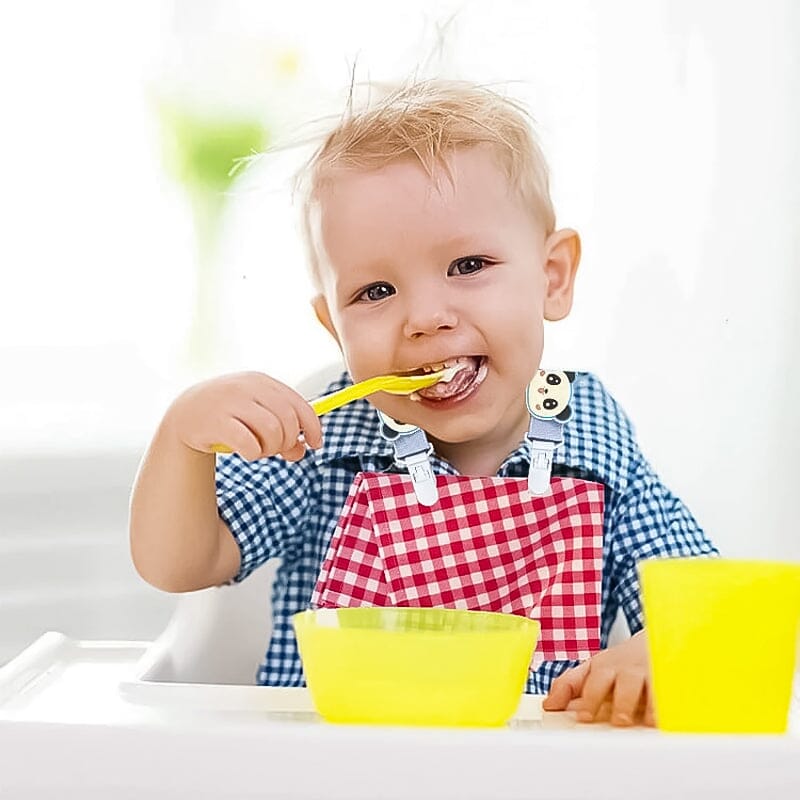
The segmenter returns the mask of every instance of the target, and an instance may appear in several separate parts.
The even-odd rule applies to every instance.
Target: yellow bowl
[[[318,712],[329,722],[432,726],[501,726],[509,720],[518,706],[539,632],[539,621],[508,614],[435,608],[359,607],[355,608],[310,610],[294,615],[293,622],[309,690]]]

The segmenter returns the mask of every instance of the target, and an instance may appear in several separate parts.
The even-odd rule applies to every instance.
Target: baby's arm
[[[296,391],[261,373],[240,373],[207,381],[187,390],[174,401],[163,418],[143,460],[134,485],[130,511],[130,542],[133,561],[139,574],[151,584],[167,591],[190,591],[224,583],[238,572],[241,553],[228,527],[220,520],[217,509],[214,444],[224,444],[249,461],[278,454],[291,461],[302,459],[306,446],[297,438],[302,430],[306,444],[318,448],[322,438],[320,423],[311,406]]]

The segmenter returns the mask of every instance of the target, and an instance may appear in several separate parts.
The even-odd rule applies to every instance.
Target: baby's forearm
[[[238,571],[239,552],[234,540],[218,517],[215,487],[215,455],[192,450],[170,431],[167,423],[161,424],[141,464],[134,486],[131,499],[129,528],[132,559],[139,574],[152,585],[170,592],[190,591],[224,583]]]

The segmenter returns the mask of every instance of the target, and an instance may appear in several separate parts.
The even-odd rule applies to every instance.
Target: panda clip
[[[563,425],[573,416],[570,402],[572,395],[572,384],[575,379],[575,372],[557,371],[539,369],[526,390],[526,404],[531,417],[528,431],[526,435],[530,449],[530,465],[528,477],[528,489],[531,494],[541,496],[549,493],[552,468],[553,454],[556,448],[563,440]]]
[[[433,450],[423,430],[415,426],[401,423],[377,410],[381,423],[380,434],[393,445],[395,453],[395,463],[408,471],[413,483],[414,490],[418,501],[421,505],[434,506],[438,500],[438,490],[435,476],[430,460]]]

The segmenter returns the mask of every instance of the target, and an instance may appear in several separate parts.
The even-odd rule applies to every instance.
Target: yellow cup
[[[735,733],[784,733],[787,727],[800,624],[800,564],[706,558],[651,559],[639,564],[645,621],[651,657],[654,699],[658,727],[664,731]]]

